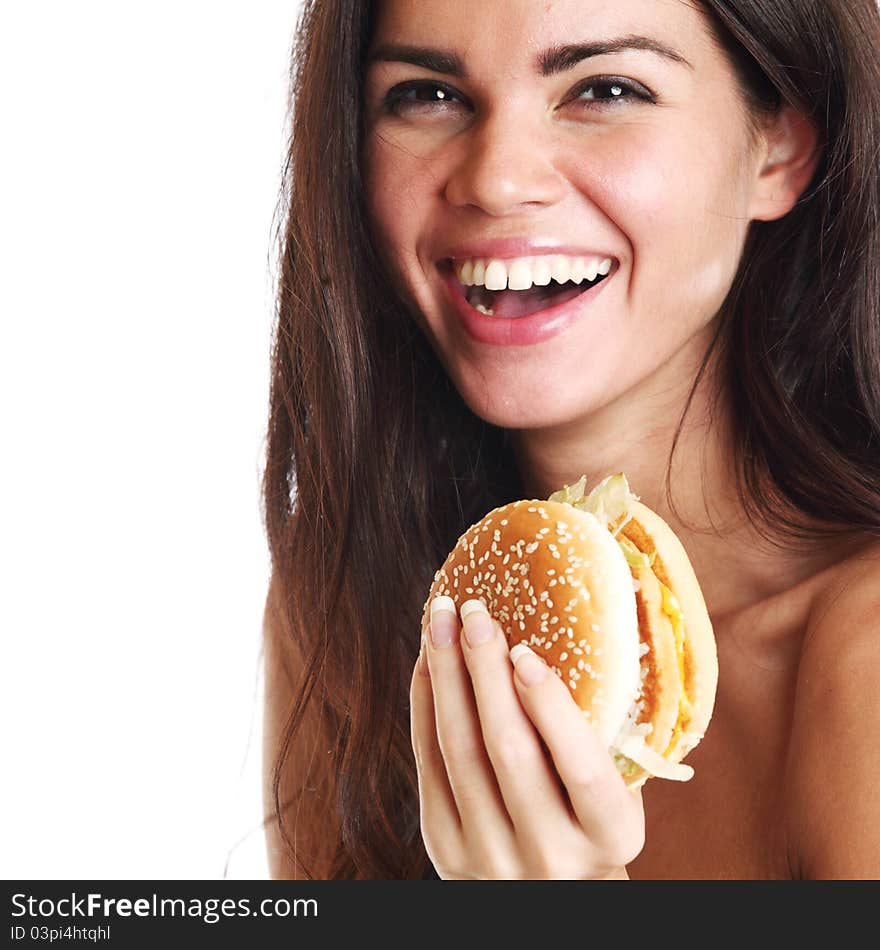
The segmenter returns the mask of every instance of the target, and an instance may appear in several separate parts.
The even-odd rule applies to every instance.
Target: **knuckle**
[[[563,869],[562,863],[559,852],[551,854],[549,853],[539,853],[534,859],[532,863],[533,870],[532,875],[537,879],[545,880],[569,876]]]
[[[457,774],[467,774],[472,770],[482,766],[485,760],[485,749],[481,742],[470,739],[460,738],[443,746],[443,757],[450,771]]]
[[[522,876],[519,869],[514,862],[505,856],[494,853],[489,853],[484,856],[480,863],[481,871],[477,876],[489,880],[514,880]]]
[[[502,771],[506,774],[527,774],[534,766],[535,757],[526,744],[509,735],[504,735],[496,737],[487,737],[486,746],[491,760],[496,771]]]
[[[575,771],[568,776],[566,784],[580,792],[590,794],[595,793],[601,786],[603,779],[601,771],[587,762],[580,762]]]
[[[576,880],[590,877],[593,864],[590,854],[585,854],[582,847],[573,846],[568,848],[558,847],[551,851],[541,851],[532,859],[530,876],[543,880]]]
[[[436,745],[429,743],[424,743],[419,740],[418,737],[414,737],[412,742],[415,762],[418,773],[424,773],[437,770],[442,764],[442,758],[438,753]]]

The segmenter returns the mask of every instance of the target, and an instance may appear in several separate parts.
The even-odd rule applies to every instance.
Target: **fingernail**
[[[542,682],[549,673],[549,668],[546,663],[533,652],[530,647],[522,643],[518,643],[510,651],[510,657],[515,669],[516,674],[524,685],[529,686]]]
[[[495,636],[494,624],[485,604],[480,599],[471,599],[462,604],[460,611],[466,640],[471,647],[479,646],[488,642]]]
[[[456,642],[458,635],[458,626],[455,603],[452,598],[444,595],[439,595],[431,602],[431,620],[430,625],[432,642],[435,648],[447,647]]]

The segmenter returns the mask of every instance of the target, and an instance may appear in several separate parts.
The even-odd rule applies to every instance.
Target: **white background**
[[[124,3],[83,1],[4,4],[0,11],[0,401],[2,408],[0,519],[0,704],[3,766],[0,874],[5,878],[191,878],[264,877],[267,873],[260,828],[261,618],[269,567],[258,498],[267,410],[275,264],[273,229],[284,145],[289,46],[301,4],[297,1]]]

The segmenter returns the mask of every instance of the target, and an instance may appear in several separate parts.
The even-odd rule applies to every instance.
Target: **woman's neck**
[[[828,544],[812,550],[784,550],[768,544],[750,524],[737,494],[735,480],[735,449],[731,436],[729,409],[721,398],[713,411],[713,395],[718,385],[716,372],[710,364],[697,387],[682,426],[666,485],[667,466],[676,432],[698,365],[681,353],[660,374],[588,416],[564,426],[548,429],[516,430],[511,437],[527,496],[542,498],[586,474],[588,488],[610,473],[625,472],[632,490],[670,525],[685,547],[700,582],[710,613],[716,621],[790,588],[830,564],[839,556]]]

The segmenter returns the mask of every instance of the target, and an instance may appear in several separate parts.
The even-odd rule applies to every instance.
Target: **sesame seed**
[[[562,654],[561,652],[559,659],[560,661],[564,661],[568,658],[568,654],[567,652],[563,652]]]

